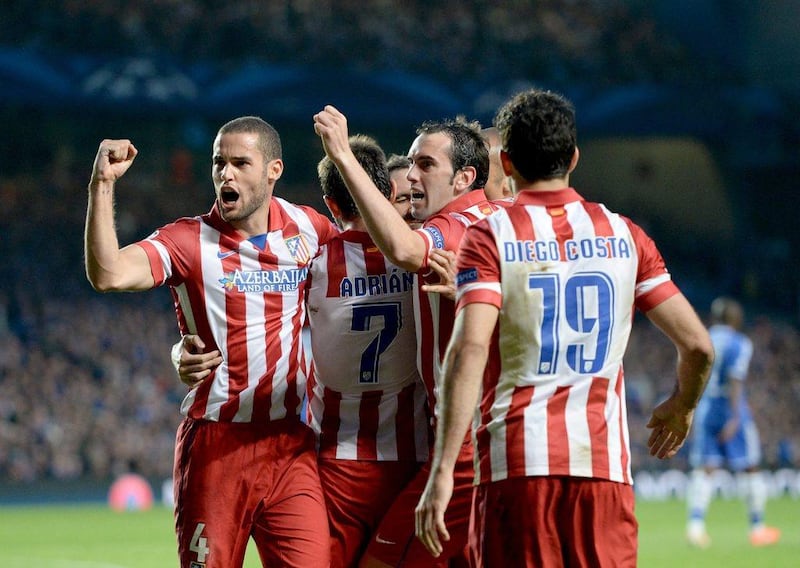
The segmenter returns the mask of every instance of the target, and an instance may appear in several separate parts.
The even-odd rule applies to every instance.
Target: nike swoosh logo
[[[381,544],[392,545],[396,545],[397,543],[384,539],[379,535],[376,535],[375,539],[376,543]]]
[[[218,251],[216,256],[220,259],[224,259],[234,254],[238,251],[230,250],[232,251]]]

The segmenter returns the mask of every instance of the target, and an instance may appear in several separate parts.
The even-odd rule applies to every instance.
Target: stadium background
[[[127,2],[13,0],[0,21],[0,259],[4,277],[0,281],[0,501],[102,495],[112,478],[134,470],[158,484],[170,474],[178,405],[185,391],[168,366],[168,349],[177,337],[168,291],[102,297],[91,290],[82,271],[82,237],[87,183],[98,142],[105,137],[131,137],[141,153],[120,187],[117,200],[120,241],[130,242],[175,217],[203,213],[210,207],[209,150],[217,126],[236,115],[256,113],[276,125],[284,141],[286,169],[277,194],[320,207],[314,167],[323,153],[310,119],[325,103],[335,104],[350,117],[351,131],[374,135],[388,152],[405,152],[421,121],[463,114],[489,125],[496,106],[519,89],[535,84],[565,93],[576,103],[582,160],[572,183],[586,195],[621,210],[646,227],[660,245],[676,280],[704,317],[711,298],[723,292],[744,300],[755,348],[749,393],[761,427],[767,467],[794,467],[800,426],[799,252],[800,232],[796,228],[800,166],[800,41],[796,32],[800,8],[794,1],[630,0],[455,1],[421,2],[302,0],[246,1],[224,4],[193,0]],[[657,332],[638,323],[626,361],[635,470],[684,468],[682,455],[666,465],[646,458],[644,424],[653,402],[665,394],[673,377],[674,353]]]

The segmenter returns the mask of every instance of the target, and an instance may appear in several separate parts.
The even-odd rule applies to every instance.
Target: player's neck
[[[341,226],[342,230],[347,231],[356,231],[367,232],[367,228],[363,218],[359,217],[354,217],[356,218],[346,220],[341,218]]]

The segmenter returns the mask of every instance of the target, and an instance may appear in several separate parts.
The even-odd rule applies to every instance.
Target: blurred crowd
[[[0,432],[0,480],[26,482],[48,479],[109,478],[131,470],[156,479],[170,476],[174,436],[179,419],[179,405],[187,389],[177,378],[169,361],[169,349],[178,337],[171,297],[165,288],[142,294],[103,296],[92,291],[83,273],[82,240],[88,170],[65,159],[56,161],[38,177],[23,175],[0,179],[0,257],[4,262],[6,278],[0,281]],[[756,347],[747,390],[763,437],[766,466],[794,465],[793,449],[800,434],[800,333],[795,325],[752,312],[748,329]],[[631,428],[632,463],[635,470],[686,466],[682,455],[666,463],[647,457],[645,424],[654,405],[667,394],[674,377],[675,354],[666,338],[638,316],[626,360],[627,394]],[[172,160],[166,169],[132,177],[117,197],[120,238],[125,243],[145,236],[152,229],[179,216],[206,212],[213,198],[208,182],[181,178],[181,160]],[[302,203],[304,194],[314,194],[314,188],[284,188]],[[702,315],[707,306],[696,306]]]
[[[27,49],[112,56],[154,54],[185,64],[209,59],[228,65],[246,65],[250,61],[282,63],[288,60],[331,68],[392,69],[430,74],[467,86],[519,77],[546,77],[554,89],[576,80],[593,87],[640,80],[711,80],[722,71],[690,55],[678,42],[623,0],[587,0],[396,2],[385,0],[288,0],[215,3],[198,0],[162,0],[150,2],[18,0],[5,7],[0,24],[0,44]],[[180,402],[186,392],[169,363],[169,351],[178,334],[169,293],[162,289],[144,294],[103,296],[92,291],[84,275],[82,237],[91,154],[76,156],[70,145],[46,144],[26,159],[37,169],[0,176],[0,250],[5,276],[0,286],[0,481],[31,482],[44,479],[109,478],[132,470],[152,478],[169,477]],[[748,392],[761,430],[767,466],[792,465],[800,424],[800,336],[796,327],[777,318],[754,317],[748,330],[756,345]],[[192,155],[181,148],[167,147],[143,157],[117,199],[119,239],[126,243],[144,237],[150,230],[179,216],[205,213],[213,197],[205,175],[197,175]],[[652,406],[665,395],[674,377],[675,353],[659,332],[637,320],[626,361],[633,469],[685,467],[682,455],[667,464],[646,457],[646,423]],[[282,182],[279,192],[297,202],[312,203],[319,197],[316,187],[294,187]],[[689,291],[700,282],[680,282]]]
[[[0,41],[12,45],[58,52],[87,52],[106,56],[156,54],[183,63],[212,60],[240,66],[252,61],[278,63],[302,62],[319,67],[373,69],[397,69],[428,74],[434,71],[441,79],[488,82],[523,77],[546,77],[557,86],[577,79],[598,86],[641,80],[673,81],[717,77],[723,70],[690,54],[675,37],[661,29],[655,20],[623,0],[519,0],[501,3],[484,0],[430,2],[375,0],[282,0],[267,2],[252,0],[229,3],[208,2],[200,0],[164,0],[157,2],[127,2],[88,0],[66,0],[56,4],[40,0],[20,0],[5,10]]]

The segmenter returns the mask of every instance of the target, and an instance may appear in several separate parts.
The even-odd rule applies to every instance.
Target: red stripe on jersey
[[[594,477],[609,478],[610,472],[610,466],[608,450],[608,427],[605,417],[605,409],[608,385],[608,379],[600,377],[593,377],[590,388],[587,403],[587,420],[590,438],[592,457],[592,473]]]
[[[480,459],[478,463],[479,470],[480,482],[484,483],[492,479],[491,448],[491,438],[485,424],[488,422],[488,417],[493,406],[496,393],[497,377],[495,376],[491,382],[484,382],[483,396],[479,404],[480,414],[483,418],[475,431],[475,440],[476,448],[480,456],[489,459]]]
[[[594,226],[595,234],[599,236],[609,237],[614,235],[614,232],[609,221],[600,204],[592,202],[583,202],[584,208],[591,219]]]
[[[548,457],[551,475],[569,475],[570,456],[569,451],[569,440],[566,421],[566,408],[571,388],[566,386],[558,386],[547,404]]]
[[[526,475],[525,453],[518,451],[525,446],[525,411],[530,405],[535,390],[535,386],[527,385],[526,386],[516,387],[512,396],[510,407],[505,419],[507,468],[509,476]]]
[[[319,437],[319,458],[336,459],[337,445],[338,441],[336,437],[341,422],[340,417],[341,393],[325,388],[322,396],[324,403],[325,410],[321,425],[321,431]],[[326,433],[332,433],[328,436]]]
[[[302,328],[305,318],[305,306],[301,301],[301,309],[296,310],[292,319],[292,332],[291,350],[289,356],[289,365],[287,373],[287,379],[291,384],[286,390],[284,397],[284,406],[288,416],[295,416],[302,403],[302,398],[296,386],[301,363],[305,369],[305,358],[299,356],[302,346]],[[254,404],[254,411],[260,411],[258,402],[263,401],[266,405],[267,411],[271,405],[272,387],[272,381],[262,381],[268,383],[269,389],[264,389],[262,393],[257,389]],[[270,352],[268,352],[267,372],[272,376],[276,367],[276,363],[270,363]],[[283,309],[281,300],[276,298],[277,311],[276,324],[280,322],[280,313]],[[276,349],[272,360],[276,362],[282,356],[281,349]],[[273,344],[280,348],[280,343],[277,342]]]
[[[455,320],[455,302],[440,295],[439,303],[438,318],[439,326],[438,349],[440,364],[442,363],[453,331]]]
[[[377,457],[377,434],[379,422],[379,415],[378,411],[381,399],[383,395],[383,391],[370,391],[362,394],[359,406],[359,422],[357,448],[357,455],[359,459],[375,460]]]
[[[536,238],[536,233],[531,219],[524,207],[512,207],[506,210],[515,230],[515,233],[518,240],[523,241],[534,241]]]
[[[397,445],[397,455],[400,460],[416,460],[415,429],[414,421],[406,419],[409,416],[414,416],[415,407],[414,403],[415,399],[414,393],[418,387],[418,383],[414,382],[403,388],[397,395],[397,412],[395,416],[395,426]],[[430,431],[428,438],[430,442]]]
[[[625,415],[626,409],[623,404],[624,398],[622,393],[622,389],[624,382],[624,369],[620,367],[617,377],[617,381],[615,387],[615,393],[620,405],[619,419],[620,445],[622,453],[621,457],[622,473],[624,478],[624,482],[630,484],[632,481],[628,474],[630,459],[627,442],[625,438],[626,427],[625,422]]]
[[[362,244],[362,246],[365,263],[366,271],[368,275],[377,275],[386,274],[386,265],[385,258],[373,243]]]
[[[327,269],[328,285],[326,297],[339,297],[341,283],[347,274],[347,269],[345,261],[344,244],[344,240],[340,239],[334,239],[327,244],[328,249],[327,253],[328,257]]]
[[[551,218],[554,231],[559,248],[559,253],[561,258],[566,258],[565,244],[567,240],[571,239],[574,234],[572,227],[567,218],[566,212],[563,206],[560,205],[555,207],[547,207],[547,211]]]
[[[415,291],[419,306],[419,320],[417,326],[418,337],[417,337],[419,369],[418,370],[423,380],[427,393],[430,408],[435,408],[434,383],[434,349],[436,340],[434,333],[433,325],[430,321],[433,308],[432,307],[427,293],[422,291],[418,287]]]

